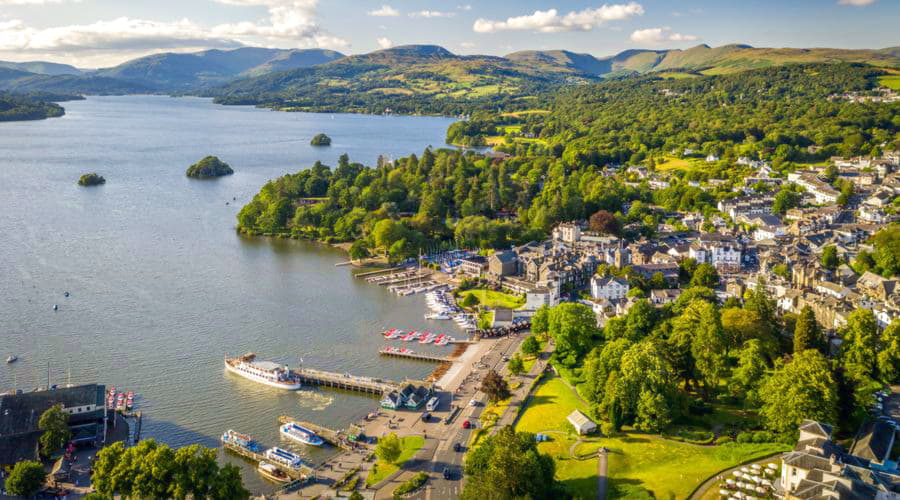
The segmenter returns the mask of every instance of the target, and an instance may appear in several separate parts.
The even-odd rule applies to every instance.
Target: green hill
[[[64,109],[57,104],[36,99],[24,96],[19,96],[0,94],[0,122],[7,121],[39,120],[54,117],[64,116]]]
[[[4,68],[44,75],[78,75],[82,74],[82,70],[70,65],[42,61],[20,62],[16,62],[0,61],[0,68]]]

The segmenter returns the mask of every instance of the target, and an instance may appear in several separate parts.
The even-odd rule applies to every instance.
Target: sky
[[[686,48],[702,43],[713,46],[740,42],[758,47],[882,48],[900,45],[900,0],[615,0],[608,3],[577,0],[181,0],[0,0],[0,60],[62,62],[85,68],[108,67],[149,53],[257,46],[284,48],[329,48],[351,55],[404,44],[437,44],[457,54],[501,55],[520,50],[564,49],[606,57],[630,48]]]

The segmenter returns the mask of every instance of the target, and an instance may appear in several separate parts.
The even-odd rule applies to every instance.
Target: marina
[[[224,448],[238,455],[260,464],[268,463],[293,480],[303,480],[313,476],[313,469],[301,461],[296,455],[276,447],[263,451],[262,447],[248,435],[229,430],[221,436],[221,443]]]
[[[287,416],[279,416],[278,421],[283,425],[295,424],[310,430],[330,445],[344,449],[351,449],[350,438],[345,431],[339,431],[323,426],[311,422],[298,420]]]
[[[453,358],[447,356],[443,356],[421,353],[417,353],[413,351],[387,347],[378,351],[381,355],[422,361],[426,361],[442,363],[448,363],[453,362]]]
[[[382,395],[399,389],[402,385],[396,382],[388,381],[378,378],[356,376],[346,373],[338,373],[306,368],[300,368],[294,371],[299,378],[304,384],[348,390],[367,394]]]

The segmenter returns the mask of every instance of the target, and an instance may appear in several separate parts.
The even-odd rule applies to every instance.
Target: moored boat
[[[289,439],[311,446],[320,446],[324,444],[324,440],[314,432],[295,423],[291,422],[281,426],[280,431],[281,435]]]
[[[17,356],[13,355],[11,355],[6,359],[6,363],[9,364],[13,363],[18,360]]]
[[[275,482],[284,483],[288,482],[292,479],[275,465],[267,462],[260,462],[257,471],[265,478]]]
[[[303,465],[301,457],[298,455],[278,447],[272,447],[265,452],[266,459],[292,469],[298,469]]]
[[[419,341],[420,344],[427,344],[432,342],[436,337],[436,335],[432,333],[427,333],[426,335],[422,337]]]
[[[220,439],[223,444],[228,444],[249,450],[249,451],[258,452],[260,451],[260,445],[248,435],[237,432],[229,429],[222,435]]]
[[[248,379],[268,386],[286,390],[298,390],[303,386],[296,373],[284,366],[273,362],[265,361],[256,361],[256,354],[250,353],[236,358],[225,358],[225,366],[227,370]]]

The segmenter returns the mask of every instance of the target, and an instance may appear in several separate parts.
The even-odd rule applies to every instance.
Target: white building
[[[526,301],[523,307],[524,310],[536,310],[545,304],[549,307],[553,307],[559,304],[559,296],[553,289],[540,287],[526,292]]]
[[[594,299],[621,300],[625,298],[628,292],[629,288],[627,280],[611,276],[601,277],[595,275],[591,279],[590,285],[591,291],[591,295]]]
[[[579,435],[584,435],[593,432],[597,429],[597,424],[581,412],[579,410],[575,410],[566,418],[575,428]]]

